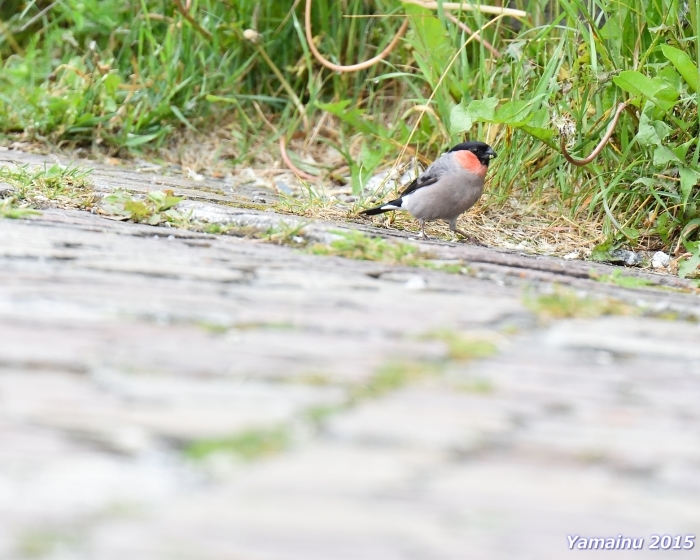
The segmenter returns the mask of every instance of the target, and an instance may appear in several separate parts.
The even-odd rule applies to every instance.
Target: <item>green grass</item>
[[[490,356],[496,353],[498,349],[496,345],[492,341],[472,335],[468,336],[461,333],[448,330],[441,330],[428,334],[426,338],[440,340],[446,343],[448,350],[448,357],[453,360],[460,361],[466,361],[476,359],[482,359]]]
[[[398,264],[412,266],[418,266],[424,258],[421,254],[417,246],[406,243],[390,241],[379,237],[372,237],[356,231],[334,232],[341,237],[327,244],[315,244],[308,248],[310,252],[317,255],[337,256],[359,260],[378,261],[389,264]]]
[[[573,291],[557,287],[552,293],[533,296],[527,294],[524,300],[527,307],[536,314],[541,321],[548,322],[552,320],[568,318],[593,318],[605,315],[622,315],[639,314],[641,310],[614,299],[604,298],[581,297]]]
[[[416,245],[367,235],[357,231],[334,231],[340,238],[327,243],[315,243],[308,246],[306,250],[314,255],[335,256],[358,260],[375,261],[393,265],[402,265],[457,274],[468,274],[469,270],[465,263],[458,261],[445,261],[435,260],[428,254],[420,250]]]
[[[8,184],[12,194],[7,198],[0,201],[0,216],[11,218],[18,218],[40,213],[32,208],[45,208],[49,206],[65,208],[90,209],[97,200],[89,179],[90,170],[80,167],[66,167],[59,164],[48,166],[35,166],[25,165],[19,166],[11,165],[0,165],[0,182]]]
[[[250,429],[227,438],[200,440],[191,443],[185,450],[185,454],[194,459],[200,459],[217,452],[231,453],[245,460],[252,460],[276,454],[285,450],[291,444],[291,436],[288,430],[281,428],[271,428],[269,429]]]
[[[12,0],[0,6],[4,29],[0,42],[0,132],[10,137],[117,152],[136,152],[160,147],[194,130],[224,129],[232,163],[251,163],[267,150],[276,157],[278,135],[302,137],[313,148],[335,147],[348,164],[345,172],[319,164],[305,167],[308,171],[347,176],[356,194],[378,169],[391,167],[405,144],[427,162],[464,137],[485,139],[498,150],[486,203],[497,208],[511,197],[555,216],[602,224],[606,242],[653,248],[672,247],[680,240],[690,255],[680,272],[689,276],[700,261],[700,188],[698,89],[698,1],[660,0],[606,2],[602,0],[516,0],[513,4],[529,13],[522,21],[491,18],[472,11],[456,15],[468,26],[477,30],[503,54],[497,59],[442,14],[392,0],[334,2],[314,0],[312,29],[320,50],[333,62],[350,64],[370,58],[385,46],[406,16],[411,19],[408,33],[387,60],[358,73],[337,73],[324,68],[310,55],[303,30],[303,1],[293,12],[285,2],[194,0],[186,19],[171,1],[73,0],[52,3]],[[579,168],[566,163],[557,144],[557,123],[571,122],[570,152],[579,157],[587,155],[600,138],[614,109],[622,100],[629,103],[607,147],[593,163]],[[253,43],[245,37],[246,28],[256,29],[261,41]]]
[[[379,397],[383,395],[397,390],[409,384],[432,375],[438,375],[442,369],[438,363],[418,362],[392,362],[383,366],[365,383],[351,387],[351,403],[366,399]]]
[[[627,275],[619,270],[615,270],[609,275],[591,275],[592,278],[598,281],[626,288],[637,288],[654,287],[658,289],[663,289],[663,287],[648,279]]]

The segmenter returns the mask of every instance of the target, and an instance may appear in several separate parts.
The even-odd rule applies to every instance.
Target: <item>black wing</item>
[[[438,178],[435,174],[433,174],[428,171],[423,173],[408,185],[405,190],[400,193],[402,197],[403,196],[412,193],[421,188],[427,186],[431,185],[437,182]]]

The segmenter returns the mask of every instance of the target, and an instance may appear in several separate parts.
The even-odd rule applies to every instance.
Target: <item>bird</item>
[[[483,193],[485,176],[491,159],[497,157],[496,153],[488,144],[478,141],[468,141],[456,145],[436,160],[401,192],[399,197],[379,206],[361,211],[360,214],[371,216],[397,210],[406,211],[418,219],[421,230],[421,237],[426,240],[425,221],[442,220],[447,221],[451,231],[469,239],[469,235],[457,228],[457,218],[477,202]]]

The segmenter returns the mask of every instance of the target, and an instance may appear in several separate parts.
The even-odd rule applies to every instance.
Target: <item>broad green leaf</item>
[[[685,161],[686,156],[689,149],[696,141],[696,139],[691,139],[683,144],[676,146],[669,146],[671,150],[676,156],[680,161]]]
[[[151,216],[151,211],[145,203],[141,201],[137,200],[127,200],[124,204],[124,210],[129,213],[131,219],[136,221],[140,221]]]
[[[446,47],[453,48],[448,38],[446,30],[440,21],[431,10],[412,4],[404,4],[404,10],[407,15],[412,16],[411,20],[413,33],[427,51],[436,50],[441,50]]]
[[[153,225],[157,225],[162,222],[166,220],[165,219],[160,213],[155,213],[149,217],[147,221],[148,224]]]
[[[466,108],[461,104],[454,107],[450,114],[450,133],[454,135],[468,131],[472,126],[474,121],[493,122],[495,113],[495,109],[498,104],[498,99],[493,97],[476,100],[472,100]]]
[[[488,121],[493,119],[495,114],[495,110],[498,104],[498,99],[494,97],[488,97],[490,98],[476,99],[470,102],[468,106],[468,111],[471,117],[475,120],[483,120]]]
[[[534,111],[533,111],[531,120],[529,121],[528,126],[542,128],[551,128],[551,116],[549,111],[546,106]]]
[[[659,83],[663,83],[664,87],[658,89],[650,99],[658,106],[665,111],[667,111],[674,107],[679,97],[679,91],[670,85],[664,80],[660,78],[655,78],[654,81]]]
[[[511,126],[516,126],[525,124],[529,119],[533,106],[531,101],[519,100],[511,100],[500,106],[496,112],[493,120],[497,123],[507,124]]]
[[[622,229],[622,232],[627,238],[635,240],[639,238],[639,232],[636,228],[626,227]]]
[[[666,65],[657,73],[657,77],[662,79],[667,82],[670,87],[677,91],[681,90],[683,81],[679,73],[670,65]]]
[[[623,71],[613,78],[613,82],[622,89],[634,95],[641,96],[646,96],[648,92],[654,91],[655,89],[652,79],[639,72],[629,70],[627,71]]]
[[[363,175],[361,166],[353,162],[350,166],[351,179],[352,193],[356,195],[362,193],[363,185],[361,179]]]
[[[692,168],[681,166],[679,169],[682,198],[682,204],[684,209],[690,196],[693,189],[697,184],[700,177],[700,173]]]
[[[673,153],[670,149],[663,145],[658,145],[654,151],[653,158],[653,164],[659,166],[663,166],[672,161],[676,163],[680,162],[679,158]]]
[[[665,138],[671,133],[672,129],[662,121],[650,119],[646,107],[640,118],[639,130],[636,136],[636,140],[641,146],[660,145]]]
[[[471,129],[473,122],[469,110],[461,104],[457,104],[450,113],[450,135],[457,135]]]
[[[599,31],[599,33],[602,39],[607,40],[618,42],[622,36],[622,31],[618,21],[615,17],[615,19],[607,19],[602,27]]]
[[[527,133],[545,143],[550,144],[554,136],[554,131],[548,128],[536,127],[525,125],[521,127]]]
[[[679,95],[663,78],[650,78],[639,72],[635,71],[623,71],[612,79],[617,86],[633,95],[644,97],[653,101],[657,106],[666,111],[673,107]]]
[[[618,247],[611,241],[607,241],[594,247],[591,253],[590,259],[594,261],[605,262],[610,261],[611,257],[609,253]]]
[[[695,273],[700,265],[700,243],[696,242],[688,242],[684,244],[687,250],[692,253],[691,257],[678,263],[678,273],[679,277],[684,278],[693,273]]]
[[[159,212],[165,211],[177,205],[180,201],[184,200],[184,197],[180,197],[174,196],[174,192],[169,189],[164,191],[151,191],[147,194],[147,198],[151,200],[156,206],[156,211]]]
[[[673,65],[686,82],[693,92],[698,92],[698,68],[688,54],[681,50],[665,44],[660,47],[664,55]]]
[[[361,145],[360,156],[360,161],[362,165],[364,173],[370,173],[384,160],[384,150],[376,147],[373,149],[366,141]]]

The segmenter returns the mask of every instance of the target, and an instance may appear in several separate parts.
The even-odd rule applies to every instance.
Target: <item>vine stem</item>
[[[586,165],[596,158],[609,140],[613,133],[619,119],[620,115],[627,107],[627,103],[624,102],[619,104],[612,121],[611,121],[605,134],[598,144],[588,157],[581,159],[577,159],[570,155],[566,148],[565,144],[566,140],[564,135],[560,135],[560,146],[562,153],[567,161],[573,165],[581,167]]]

